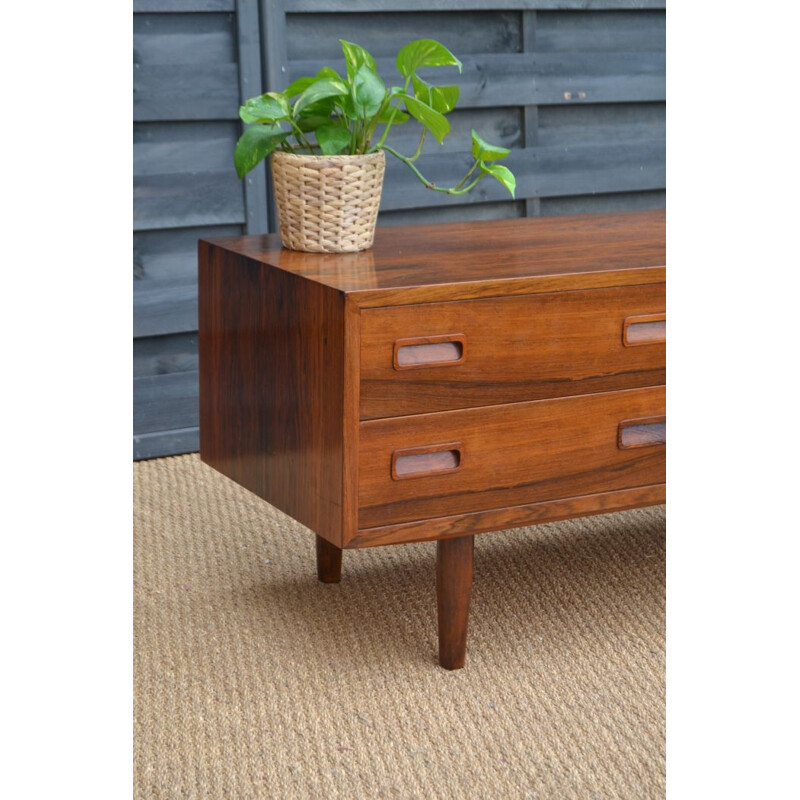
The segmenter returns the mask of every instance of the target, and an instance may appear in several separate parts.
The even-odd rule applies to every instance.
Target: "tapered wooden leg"
[[[317,572],[319,580],[325,583],[339,583],[341,576],[342,554],[342,550],[329,542],[325,539],[317,535],[316,540]]]
[[[446,669],[453,670],[462,668],[465,662],[467,627],[471,590],[473,579],[473,563],[474,535],[463,537],[439,540],[437,544],[437,563],[436,568],[439,656],[439,664]]]

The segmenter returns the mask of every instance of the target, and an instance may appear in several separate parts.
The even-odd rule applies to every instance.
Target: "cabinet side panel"
[[[200,442],[202,460],[338,546],[342,545],[342,519],[344,299],[339,292],[204,242],[199,245]]]

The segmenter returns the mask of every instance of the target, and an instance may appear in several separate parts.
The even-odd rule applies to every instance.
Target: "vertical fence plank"
[[[261,27],[259,23],[259,6],[252,0],[237,0],[236,12],[239,64],[239,81],[240,99],[242,103],[248,98],[262,93]],[[245,232],[249,234],[264,233],[269,231],[268,214],[268,194],[266,165],[262,162],[244,178],[245,203],[246,211]]]
[[[267,91],[282,91],[289,82],[288,51],[286,41],[286,14],[283,0],[259,0],[261,15],[261,44],[263,56],[263,81]],[[270,231],[278,231],[276,212],[273,200],[271,175],[267,169],[266,182],[268,201]]]
[[[524,144],[526,148],[536,146],[538,142],[538,105],[525,105],[523,119],[524,133]],[[522,37],[523,53],[533,52],[535,48],[536,18],[536,11],[522,11]],[[539,197],[530,197],[525,199],[525,210],[528,217],[541,215],[541,203]]]

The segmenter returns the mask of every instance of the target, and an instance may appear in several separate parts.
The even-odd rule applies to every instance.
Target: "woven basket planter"
[[[336,156],[298,155],[276,150],[271,156],[274,191],[281,239],[284,246],[294,250],[327,253],[354,252],[370,248],[373,242],[385,171],[385,154],[381,151],[365,155],[342,155]]]

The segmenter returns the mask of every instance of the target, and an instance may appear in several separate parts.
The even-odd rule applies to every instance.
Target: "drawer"
[[[361,422],[360,427],[359,462],[359,529],[663,483],[665,479],[665,388],[661,386],[648,388]]]
[[[665,284],[647,285],[415,305],[364,310],[361,315],[360,383],[360,418],[364,420],[658,385],[665,384]]]

